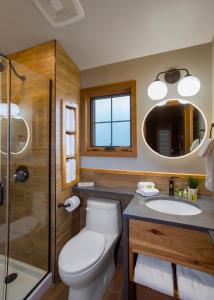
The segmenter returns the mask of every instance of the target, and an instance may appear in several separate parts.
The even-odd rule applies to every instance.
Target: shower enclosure
[[[49,249],[50,237],[49,233],[50,223],[50,112],[50,81],[46,78],[0,55],[0,300],[24,300],[49,272]]]

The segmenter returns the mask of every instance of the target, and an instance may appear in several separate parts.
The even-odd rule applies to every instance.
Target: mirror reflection
[[[28,144],[29,140],[29,127],[25,119],[21,117],[15,116],[17,117],[11,117],[11,143],[10,145],[12,154],[18,154],[23,152],[26,148]],[[6,154],[7,150],[7,121],[8,123],[7,117],[3,117],[0,119],[1,137],[1,152]]]
[[[150,110],[145,118],[143,126],[143,134],[146,142],[149,147],[158,154],[167,157],[180,157],[188,154],[197,149],[202,143],[206,135],[207,127],[205,117],[198,107],[191,103],[185,100],[179,100],[166,100],[159,103]]]

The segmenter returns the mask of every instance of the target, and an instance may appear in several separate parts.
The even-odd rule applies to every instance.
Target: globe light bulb
[[[200,85],[200,80],[196,77],[192,75],[188,75],[179,81],[177,88],[177,91],[181,96],[186,97],[193,96],[199,92],[201,84]]]
[[[166,96],[168,89],[166,85],[163,81],[157,80],[155,80],[149,85],[148,90],[148,96],[153,100],[162,100]]]

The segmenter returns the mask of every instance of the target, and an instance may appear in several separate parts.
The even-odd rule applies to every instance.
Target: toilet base
[[[96,278],[91,282],[87,285],[83,286],[79,288],[74,288],[70,287],[69,289],[69,293],[68,300],[101,300],[108,286],[109,285],[115,271],[115,269],[114,260],[112,259],[110,263],[106,269]]]

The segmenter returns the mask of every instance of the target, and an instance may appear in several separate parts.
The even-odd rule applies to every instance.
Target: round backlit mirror
[[[183,157],[195,152],[202,144],[207,134],[207,124],[206,119],[203,113],[196,105],[185,100],[178,99],[166,100],[160,102],[151,108],[146,115],[142,125],[142,133],[144,140],[147,145],[154,153],[166,158],[178,158]]]
[[[30,133],[29,126],[26,120],[22,117],[18,116],[13,116],[15,117],[11,117],[11,140],[10,138],[11,145],[10,143],[11,154],[19,154],[25,151],[29,143],[30,137]],[[7,152],[7,131],[8,121],[7,117],[2,117],[1,119],[0,117],[1,138],[1,143],[0,141],[1,149],[1,153],[6,154]]]

